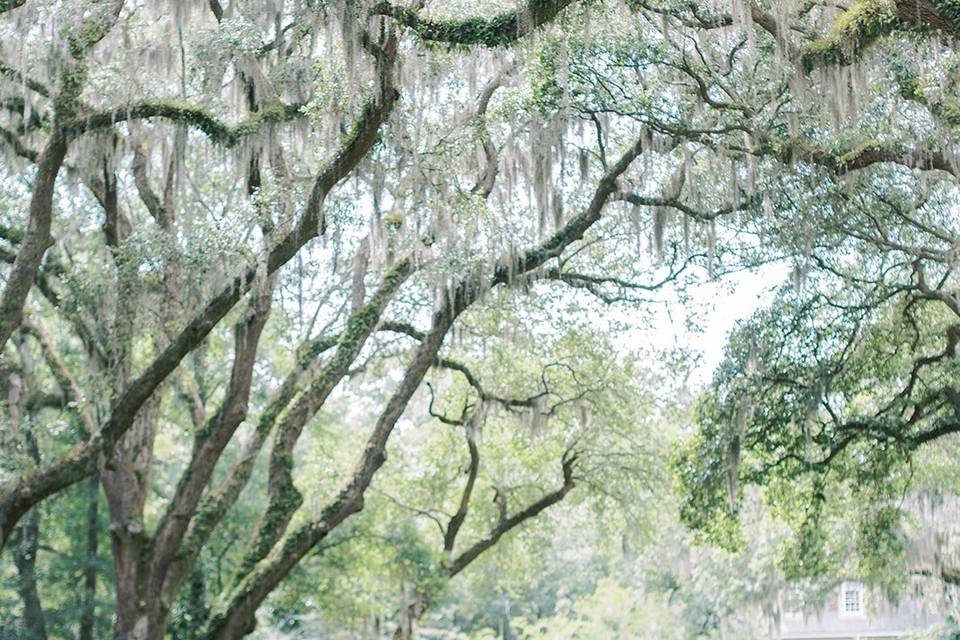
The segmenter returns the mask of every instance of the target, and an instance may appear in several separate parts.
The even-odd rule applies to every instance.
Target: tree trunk
[[[393,636],[393,640],[413,640],[416,636],[416,632],[417,624],[427,609],[429,604],[425,596],[421,594],[416,596],[415,600],[403,609],[401,613],[399,624]]]
[[[102,472],[102,482],[111,516],[110,533],[116,576],[116,617],[113,634],[117,640],[146,640],[150,638],[163,638],[167,612],[162,612],[159,594],[148,594],[148,568],[145,562],[145,551],[149,540],[144,525],[144,507],[149,487],[149,472],[160,394],[158,393],[146,403],[137,416],[134,428],[126,434]]]
[[[38,548],[39,530],[39,514],[38,507],[34,507],[26,513],[18,529],[18,542],[15,554],[15,563],[18,574],[18,591],[24,606],[22,636],[27,640],[46,640],[47,636],[43,610],[37,589],[36,570],[36,556]],[[21,425],[24,397],[24,379],[21,371],[15,371],[8,377],[7,404],[10,427],[15,437],[22,437],[27,453],[34,464],[39,465],[41,461],[37,444],[28,421]]]
[[[81,606],[82,610],[78,640],[94,640],[95,622],[95,604],[97,569],[98,535],[98,515],[99,487],[100,481],[98,476],[92,476],[88,482],[87,546],[86,551],[86,558],[83,571],[84,587]]]
[[[19,580],[18,590],[24,606],[23,625],[23,640],[46,640],[47,636],[43,610],[37,589],[37,585],[35,569],[39,532],[39,519],[38,510],[34,507],[25,517],[20,527],[19,543],[15,558]]]
[[[209,609],[206,603],[206,586],[202,567],[195,566],[190,575],[186,597],[188,604],[188,610],[190,617],[189,638],[196,638],[202,630],[209,616]]]

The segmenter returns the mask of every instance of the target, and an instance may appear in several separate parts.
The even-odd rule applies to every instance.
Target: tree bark
[[[160,606],[155,616],[165,621],[175,595],[186,576],[185,567],[174,563],[180,544],[187,532],[190,521],[211,478],[217,461],[239,426],[246,417],[257,350],[262,332],[270,313],[273,288],[271,283],[258,297],[248,317],[235,327],[235,357],[226,396],[218,411],[197,434],[190,462],[179,482],[174,496],[158,527],[145,560],[149,565],[150,598]],[[170,574],[171,566],[179,570]]]
[[[65,137],[55,131],[39,157],[28,214],[28,226],[0,299],[0,350],[4,347],[14,330],[21,324],[27,296],[37,275],[44,255],[53,242],[51,231],[53,212],[53,199],[56,180],[66,155],[68,145]]]
[[[17,590],[23,603],[22,636],[28,640],[46,640],[47,636],[43,609],[37,588],[36,569],[36,556],[39,545],[39,510],[35,507],[28,512],[19,527],[15,555],[15,563],[18,575]],[[8,377],[7,408],[12,435],[23,443],[26,452],[33,464],[40,464],[40,453],[29,422],[20,423],[26,399],[24,378],[31,378],[29,361],[24,356],[25,350],[20,348],[22,370],[14,370]]]
[[[144,522],[144,507],[149,488],[149,467],[159,405],[159,394],[145,405],[138,416],[135,427],[128,432],[101,473],[103,485],[110,513],[110,534],[116,577],[116,615],[114,631],[116,640],[146,640],[151,630],[151,621],[148,617],[148,611],[155,603],[150,600],[146,591],[147,572],[143,559],[148,540]]]

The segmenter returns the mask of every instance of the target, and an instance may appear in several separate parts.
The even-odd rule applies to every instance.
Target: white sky
[[[772,289],[788,278],[788,267],[774,264],[753,271],[734,274],[688,289],[691,300],[685,304],[677,300],[675,293],[667,297],[671,304],[660,305],[652,322],[637,321],[631,322],[637,328],[623,335],[624,347],[632,350],[647,349],[662,351],[678,348],[686,348],[702,355],[700,365],[693,371],[689,381],[693,388],[699,388],[709,382],[714,371],[722,360],[727,337],[737,321],[748,317],[756,310],[771,302]],[[700,330],[690,330],[686,322],[692,313],[694,318],[693,325]]]

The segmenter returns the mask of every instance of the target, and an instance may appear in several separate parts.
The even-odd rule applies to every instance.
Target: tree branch
[[[466,440],[470,457],[467,473],[467,478],[456,513],[451,517],[444,534],[444,550],[447,554],[451,554],[455,546],[457,536],[467,516],[469,505],[479,470],[480,459],[474,431],[470,426],[465,425]]]
[[[396,264],[384,277],[379,288],[365,305],[352,314],[338,342],[336,352],[313,378],[308,388],[301,393],[289,409],[285,412],[276,432],[268,472],[268,505],[252,537],[248,550],[240,564],[237,573],[238,581],[266,556],[285,531],[290,519],[303,501],[293,482],[293,451],[304,427],[323,405],[334,389],[347,374],[351,365],[358,356],[386,307],[413,270],[413,258],[407,257]]]
[[[301,115],[301,105],[286,105],[278,103],[267,105],[252,114],[244,121],[232,126],[224,123],[215,117],[204,107],[188,103],[159,100],[149,100],[136,104],[112,109],[76,118],[64,124],[65,135],[72,139],[89,132],[111,127],[115,124],[132,120],[161,118],[189,126],[206,134],[211,141],[229,147],[236,145],[242,140],[272,125],[289,121]]]
[[[535,517],[545,509],[561,501],[575,487],[574,469],[578,455],[568,450],[564,455],[562,462],[563,482],[562,486],[556,490],[545,495],[518,512],[501,521],[490,533],[487,537],[477,542],[455,558],[447,568],[448,576],[453,577],[457,575],[485,551],[495,545],[501,537],[526,521]]]
[[[422,18],[417,12],[411,9],[397,6],[388,1],[380,2],[370,10],[371,14],[391,17],[414,32],[421,40],[463,46],[477,45],[491,48],[496,47],[507,46],[523,38],[536,29],[554,20],[558,14],[576,0],[529,0],[522,9],[507,11],[488,19],[478,18],[445,21]]]
[[[271,282],[255,296],[249,315],[235,326],[234,360],[229,385],[224,399],[217,412],[196,434],[191,459],[179,481],[174,495],[158,526],[147,555],[150,568],[150,578],[157,587],[153,592],[160,592],[170,565],[205,489],[213,474],[217,461],[239,426],[246,417],[257,350],[262,332],[270,313],[273,286]],[[172,602],[164,602],[164,607],[172,606]]]
[[[67,151],[67,140],[55,131],[38,158],[38,164],[29,207],[27,228],[0,298],[0,351],[6,343],[12,333],[21,323],[27,296],[37,275],[45,253],[53,243],[51,232],[53,209],[53,199],[55,183]]]

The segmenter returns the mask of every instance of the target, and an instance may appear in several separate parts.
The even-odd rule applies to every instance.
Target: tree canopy
[[[764,0],[530,0],[522,2],[303,0],[150,3],[127,0],[0,0],[0,259],[7,265],[0,300],[3,394],[0,466],[0,573],[18,586],[0,592],[0,624],[12,637],[239,638],[267,625],[288,631],[408,639],[432,621],[472,633],[486,626],[505,638],[649,633],[659,637],[762,636],[770,630],[741,611],[777,618],[771,604],[789,577],[822,594],[824,575],[856,571],[891,588],[910,572],[935,580],[945,595],[960,582],[960,562],[940,543],[933,564],[909,540],[907,494],[951,510],[960,424],[957,151],[960,5],[951,0],[768,1]],[[700,284],[786,266],[792,276],[771,288],[772,302],[738,325],[706,390],[682,383],[696,361],[630,340],[665,307],[706,326],[715,320],[700,308]],[[537,605],[522,611],[459,594],[468,580]],[[595,552],[552,580],[552,572],[576,532],[591,539]],[[854,523],[858,567],[840,566],[835,523]],[[650,553],[651,538],[668,535],[681,543],[668,557]],[[744,521],[763,524],[770,537],[743,539]],[[513,561],[543,575],[540,581],[502,570]],[[607,620],[612,601],[634,617]]]

